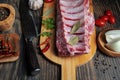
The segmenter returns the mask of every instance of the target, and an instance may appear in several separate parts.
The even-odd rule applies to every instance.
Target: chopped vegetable
[[[105,34],[106,40],[108,42],[112,42],[113,40],[120,39],[120,30],[109,30],[111,31],[107,31]]]
[[[42,21],[42,24],[46,26],[47,29],[54,29],[55,27],[55,22],[53,18],[47,18],[47,19]]]
[[[112,42],[106,44],[106,46],[107,48],[116,52],[120,52],[120,39],[118,40],[116,40]]]
[[[107,31],[105,34],[106,39],[107,43],[105,46],[109,49],[113,51],[120,52],[120,37],[119,33],[120,35],[120,30],[109,30],[111,31]]]
[[[50,32],[43,32],[42,31],[41,36],[48,36],[48,37],[52,35],[52,33]]]
[[[43,54],[44,52],[45,54],[46,50],[47,52],[50,47],[50,43],[45,44],[47,45],[42,49]]]
[[[46,38],[46,40],[39,45],[42,45],[46,44],[50,41],[50,37]]]

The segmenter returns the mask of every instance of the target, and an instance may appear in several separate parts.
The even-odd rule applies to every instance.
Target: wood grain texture
[[[51,61],[57,64],[61,65],[61,75],[62,79],[60,80],[76,80],[76,67],[84,64],[91,60],[95,54],[96,50],[96,31],[95,29],[90,38],[90,43],[91,49],[90,53],[76,56],[68,57],[63,57],[57,56],[57,52],[54,51],[56,51],[54,47],[55,47],[55,40],[56,40],[54,35],[55,35],[55,31],[54,30],[52,31],[48,31],[53,33],[54,33],[54,34],[51,38],[51,42],[50,45],[51,45],[49,50],[48,51],[44,53],[45,57],[49,59]],[[50,7],[55,7],[55,2],[50,3],[52,4],[45,3],[44,6],[43,10],[43,14],[45,14],[46,11],[50,9]],[[50,17],[55,19],[55,12],[51,13],[51,14],[47,16],[43,16],[43,20],[47,19],[45,18],[50,18]],[[92,0],[90,0],[90,10],[93,14]],[[44,25],[42,25],[41,33],[45,31],[47,31]],[[42,37],[41,35],[40,40],[41,42],[40,43],[44,42],[44,41],[46,37]]]
[[[21,45],[21,52],[19,60],[15,61],[17,62],[10,63],[0,64],[0,80],[61,80],[61,68],[59,65],[55,64],[44,57],[43,54],[37,54],[37,55],[41,69],[40,73],[38,75],[34,76],[29,76],[27,75],[25,59],[25,51],[23,38],[21,30],[20,19],[19,10],[18,12],[19,6],[19,1],[22,1],[20,0],[0,0],[0,3],[8,3],[14,6],[14,7],[16,11],[16,17],[13,29],[9,31],[12,32],[17,32],[21,37],[21,41],[20,39]],[[79,80],[120,80],[120,66],[119,68],[120,62],[120,58],[115,57],[117,58],[110,57],[106,55],[98,49],[97,50],[96,54],[93,59],[86,64],[79,66],[76,69],[76,79]],[[114,15],[115,15],[116,19],[116,24],[112,25],[108,23],[107,22],[105,26],[106,27],[100,28],[96,26],[97,30],[96,28],[97,36],[99,35],[97,34],[106,28],[111,27],[120,28],[120,0],[91,0],[93,1],[93,5],[94,15],[95,19],[96,19],[100,16],[104,14],[104,11],[108,9],[112,10]],[[40,15],[40,11],[36,11],[35,10],[34,15],[37,16],[36,21],[38,28],[40,27],[39,20]],[[5,31],[4,33],[6,33]],[[39,50],[38,51],[39,53]]]

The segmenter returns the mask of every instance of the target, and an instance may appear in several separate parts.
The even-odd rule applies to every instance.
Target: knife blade
[[[35,75],[39,73],[40,71],[40,69],[38,61],[36,54],[35,48],[33,44],[34,37],[35,38],[36,38],[38,33],[37,32],[37,27],[35,23],[35,21],[33,17],[32,13],[28,6],[28,1],[26,0],[20,0],[20,4],[18,5],[20,5],[19,9],[21,21],[22,29],[26,44],[26,53],[27,63],[28,69],[31,75]]]

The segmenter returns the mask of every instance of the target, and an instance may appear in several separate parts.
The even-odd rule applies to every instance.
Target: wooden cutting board
[[[47,31],[53,32],[53,35],[51,36],[50,47],[48,51],[44,53],[43,53],[46,58],[55,63],[61,65],[61,74],[62,72],[61,76],[62,78],[60,79],[65,80],[76,80],[76,67],[77,67],[86,63],[92,59],[96,51],[96,31],[95,29],[93,33],[90,37],[90,42],[91,50],[89,54],[85,54],[76,56],[68,57],[60,57],[56,55],[57,53],[55,49],[55,30],[46,30],[45,26],[43,25],[42,24],[41,33]],[[51,3],[44,3],[43,15],[43,19],[50,18],[48,17],[55,18],[54,15],[55,17],[55,13],[53,12],[50,14],[46,16],[45,14],[44,16],[44,12],[46,15],[46,12],[48,9],[53,7],[54,9],[55,5],[55,1]],[[44,37],[40,36],[40,43],[44,42],[46,38],[47,37]],[[92,1],[93,0],[90,0],[90,11],[93,12]],[[41,48],[44,46],[40,46]]]

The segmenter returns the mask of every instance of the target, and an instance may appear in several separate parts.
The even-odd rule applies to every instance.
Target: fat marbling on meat
[[[85,54],[90,52],[90,43],[89,45],[90,36],[92,33],[94,29],[94,18],[92,13],[90,12],[89,7],[89,0],[57,0],[57,14],[56,21],[57,19],[56,26],[56,46],[58,51],[58,55],[61,56],[72,56],[81,54]],[[73,28],[73,26],[78,22],[80,22],[79,28],[73,33],[71,33],[71,31]],[[71,41],[72,38],[76,37],[77,37],[78,40],[77,43],[73,44],[70,44],[69,41]]]

